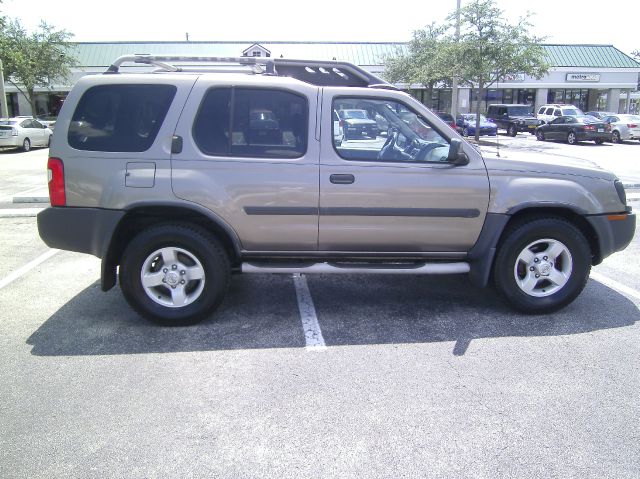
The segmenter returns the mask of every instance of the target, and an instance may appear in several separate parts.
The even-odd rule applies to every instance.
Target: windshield
[[[532,110],[532,108],[527,106],[523,106],[519,107],[510,107],[509,110],[510,115],[515,116],[531,116],[533,115]]]
[[[344,110],[344,118],[349,119],[369,119],[365,110]]]

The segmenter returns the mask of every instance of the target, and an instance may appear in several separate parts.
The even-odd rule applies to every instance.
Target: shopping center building
[[[484,98],[480,99],[472,88],[460,88],[458,111],[464,112],[474,108],[477,101],[481,101],[481,108],[484,112],[489,103],[526,103],[535,107],[548,103],[571,103],[585,111],[596,110],[639,113],[640,97],[631,93],[638,90],[640,64],[630,57],[611,45],[543,45],[550,68],[548,74],[538,80],[520,72],[504,79],[487,90]],[[272,42],[87,42],[74,44],[69,53],[77,59],[78,67],[74,69],[68,82],[39,89],[36,102],[37,114],[57,114],[70,88],[82,75],[103,73],[118,56],[137,53],[176,55],[233,57],[244,56],[348,61],[384,77],[384,58],[402,53],[407,45],[402,43]],[[400,85],[433,110],[447,111],[451,110],[451,88],[435,88],[430,99],[425,88],[420,85]],[[30,106],[14,85],[6,83],[9,115],[30,114]],[[139,67],[127,67],[132,72]]]

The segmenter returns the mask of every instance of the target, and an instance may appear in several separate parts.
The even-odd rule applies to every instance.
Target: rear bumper
[[[604,141],[611,141],[612,137],[612,134],[607,132],[576,132],[576,137],[580,140],[593,140],[600,139]]]
[[[0,137],[0,148],[5,147],[18,147],[22,146],[22,140],[17,136],[11,136],[7,137]]]
[[[49,207],[38,214],[37,219],[39,233],[41,238],[49,247],[83,253],[87,253],[102,258],[107,250],[116,227],[125,214],[123,210],[113,210],[94,208]]]
[[[620,251],[626,248],[632,240],[635,233],[636,223],[636,215],[633,213],[625,213],[623,214],[616,214],[587,216],[586,218],[594,229],[598,240],[600,254],[594,260],[594,264],[598,264],[605,258],[613,253]]]

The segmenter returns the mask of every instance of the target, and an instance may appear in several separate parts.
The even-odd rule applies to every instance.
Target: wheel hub
[[[180,283],[180,279],[179,274],[174,271],[169,271],[169,272],[165,274],[165,282],[171,286],[175,286]]]
[[[542,276],[549,276],[550,272],[551,272],[552,264],[546,261],[543,261],[534,266],[539,274]]]

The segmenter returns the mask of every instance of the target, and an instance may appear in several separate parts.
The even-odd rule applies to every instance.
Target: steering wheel
[[[390,160],[395,159],[395,145],[397,141],[399,134],[397,130],[395,130],[389,134],[384,144],[377,157],[378,160]]]

